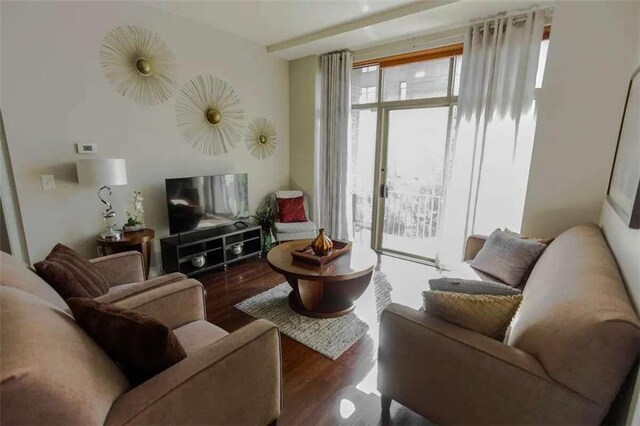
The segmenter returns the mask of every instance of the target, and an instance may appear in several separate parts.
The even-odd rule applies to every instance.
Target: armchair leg
[[[381,410],[384,412],[389,412],[392,399],[389,397],[382,395],[381,396]]]

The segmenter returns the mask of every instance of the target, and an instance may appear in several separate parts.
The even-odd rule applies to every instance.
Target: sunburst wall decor
[[[269,121],[265,119],[259,118],[250,123],[248,127],[248,131],[245,140],[250,153],[256,158],[261,159],[265,159],[271,156],[275,152],[277,145],[275,126]]]
[[[140,26],[118,26],[109,32],[104,38],[100,55],[101,64],[107,78],[115,85],[118,92],[140,104],[159,104],[169,99],[175,92],[177,67],[174,55],[165,42],[155,33],[151,32]]]
[[[241,129],[245,115],[240,105],[240,101],[234,90],[226,81],[210,75],[202,75],[193,78],[181,88],[176,104],[176,114],[177,124],[186,140],[191,143],[193,148],[209,155],[219,155],[226,154],[241,138]]]

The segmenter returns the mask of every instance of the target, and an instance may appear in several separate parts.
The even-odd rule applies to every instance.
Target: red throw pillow
[[[290,198],[277,198],[278,208],[278,221],[283,223],[302,222],[306,222],[307,219],[304,208],[304,199],[302,195],[298,197]]]

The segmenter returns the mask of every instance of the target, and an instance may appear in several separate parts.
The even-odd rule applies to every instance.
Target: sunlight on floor
[[[342,399],[340,402],[340,414],[344,420],[350,417],[355,411],[355,405],[350,401],[346,399]]]

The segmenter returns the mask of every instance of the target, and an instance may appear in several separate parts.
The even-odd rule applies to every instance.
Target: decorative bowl
[[[205,265],[206,261],[205,256],[203,255],[199,255],[191,259],[191,262],[194,267],[199,268],[203,267]]]
[[[230,250],[233,255],[238,255],[242,254],[243,250],[243,245],[241,242],[230,247]]]

